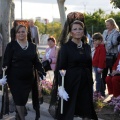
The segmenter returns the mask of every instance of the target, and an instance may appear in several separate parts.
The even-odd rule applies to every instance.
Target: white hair
[[[36,21],[32,18],[30,18],[29,21],[31,21],[35,22]]]

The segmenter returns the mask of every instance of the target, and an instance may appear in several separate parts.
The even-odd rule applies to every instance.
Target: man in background
[[[39,34],[38,27],[34,25],[34,20],[32,19],[29,20],[29,25],[31,33],[32,41],[33,42],[37,45],[39,45]]]

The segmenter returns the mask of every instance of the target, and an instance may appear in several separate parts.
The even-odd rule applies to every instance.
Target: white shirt
[[[49,59],[49,56],[51,52],[51,49],[49,49],[49,50],[46,54],[46,59]]]

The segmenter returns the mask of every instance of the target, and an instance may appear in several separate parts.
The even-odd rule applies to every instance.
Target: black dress
[[[45,75],[44,70],[42,67],[42,65],[38,58],[37,52],[36,45],[32,43],[29,43],[28,48],[25,50],[23,50],[17,42],[18,41],[11,41],[13,42],[9,43],[8,44],[5,51],[3,63],[3,67],[6,66],[8,67],[6,73],[7,77],[7,81],[11,92],[13,96],[14,101],[16,105],[23,106],[27,103],[28,97],[33,85],[35,79],[34,76],[34,69],[37,69],[38,71],[39,76]]]
[[[60,101],[59,99],[57,115],[57,120],[73,120],[73,118],[76,114],[76,116],[85,117],[96,120],[98,120],[93,105],[93,89],[92,70],[92,66],[91,51],[90,46],[87,44],[83,44],[83,47],[81,48],[77,48],[77,44],[76,44],[70,40],[65,45],[61,47],[59,58],[58,67],[59,70],[66,70],[65,80],[64,81],[64,85],[65,89],[69,96],[69,97],[68,101],[64,101],[63,114],[60,114]],[[61,78],[60,74],[58,79],[59,85],[61,85]]]

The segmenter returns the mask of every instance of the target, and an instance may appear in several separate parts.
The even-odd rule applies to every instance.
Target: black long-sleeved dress
[[[59,99],[57,115],[57,120],[73,120],[74,115],[79,116],[84,118],[85,117],[96,120],[98,120],[93,105],[93,89],[92,70],[92,66],[91,51],[90,46],[87,44],[83,44],[83,47],[81,48],[77,48],[77,44],[76,44],[70,40],[66,44],[61,47],[59,55],[58,66],[58,70],[66,70],[66,73],[64,81],[64,87],[69,96],[69,97],[68,101],[64,101],[63,114],[60,114],[60,101]],[[59,85],[61,85],[61,79],[60,74],[58,78]]]
[[[37,52],[36,45],[32,43],[29,43],[28,48],[25,50],[23,50],[17,42],[18,41],[13,41],[9,43],[8,44],[5,51],[3,63],[3,67],[6,66],[7,66],[7,72],[6,70],[7,80],[8,84],[11,92],[13,96],[14,101],[16,105],[23,106],[27,103],[28,97],[34,83],[35,78],[34,77],[34,69],[37,69],[39,76],[41,76],[45,75],[44,70],[40,61],[38,57]]]

